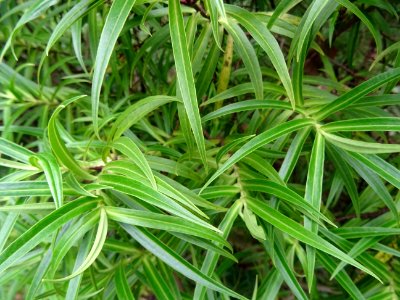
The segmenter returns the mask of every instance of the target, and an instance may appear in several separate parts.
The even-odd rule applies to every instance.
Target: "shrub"
[[[400,7],[395,1],[299,0],[265,1],[179,0],[98,0],[64,1],[48,0],[16,1],[0,1],[0,39],[2,45],[0,71],[1,151],[0,210],[0,299],[226,299],[230,297],[242,299],[318,299],[398,299],[400,272],[398,243],[400,192],[399,151],[399,109],[400,49],[398,15]]]

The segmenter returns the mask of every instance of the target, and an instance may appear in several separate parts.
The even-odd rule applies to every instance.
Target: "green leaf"
[[[313,145],[307,177],[305,194],[304,198],[315,210],[320,211],[321,204],[322,200],[324,167],[325,147],[325,141],[323,136],[317,132]],[[311,292],[314,279],[315,265],[316,249],[306,245],[307,257],[307,279],[309,290]],[[304,223],[304,227],[314,233],[318,234],[318,224],[305,216]]]
[[[175,101],[180,101],[178,98],[169,96],[160,95],[156,96],[150,96],[140,100],[130,106],[121,113],[115,121],[111,129],[110,134],[110,139],[116,140],[128,129],[142,119],[146,115],[163,105]]]
[[[375,41],[377,49],[378,55],[382,50],[382,44],[379,32],[376,28],[370,21],[362,12],[356,5],[347,0],[334,0],[341,5],[346,7],[348,9],[360,19],[369,30],[371,33]]]
[[[251,82],[247,83],[241,83],[230,88],[224,91],[219,93],[213,97],[202,103],[201,106],[205,106],[214,103],[227,99],[236,97],[250,93],[254,93],[255,91],[253,84]],[[266,84],[264,81],[263,85],[264,91],[266,91],[279,94],[282,94],[286,91],[279,86],[275,84],[267,82]],[[284,103],[285,106],[288,103]],[[260,100],[255,100],[258,101]]]
[[[283,185],[285,184],[273,166],[269,162],[265,161],[259,156],[254,153],[251,153],[253,154],[247,156],[242,159],[242,162],[246,164],[254,169],[258,172],[262,174],[267,178],[275,182]]]
[[[114,279],[115,285],[115,287],[117,294],[118,299],[123,300],[134,300],[134,296],[133,295],[130,287],[128,283],[127,278],[125,271],[125,270],[122,264],[120,264],[117,268]]]
[[[100,183],[111,187],[117,191],[126,194],[131,195],[140,199],[150,204],[158,207],[167,211],[172,214],[179,216],[189,221],[194,222],[207,228],[214,229],[214,227],[196,216],[184,207],[172,200],[168,197],[150,188],[141,182],[133,179],[127,178],[125,176],[106,174],[99,176],[99,181]]]
[[[223,219],[218,228],[223,232],[223,236],[226,240],[229,234],[236,219],[243,205],[243,201],[235,201],[228,211],[225,215]],[[208,251],[206,255],[201,268],[201,272],[205,275],[212,276],[213,272],[216,267],[219,257],[220,257],[218,253],[210,251]],[[196,300],[200,300],[204,299],[207,289],[207,285],[202,284],[198,282],[195,289],[193,299]]]
[[[126,137],[122,137],[112,143],[114,148],[115,148],[124,154],[136,164],[140,168],[152,185],[154,189],[157,189],[157,184],[151,169],[144,155],[136,144],[130,139]]]
[[[101,88],[109,61],[118,38],[121,32],[133,6],[137,0],[114,0],[106,19],[101,35],[98,48],[94,65],[91,96],[92,98],[92,112],[93,124],[95,132],[98,132],[99,127],[98,122],[98,115],[100,96]]]
[[[20,236],[13,242],[2,252],[0,254],[0,273],[1,273],[16,263],[17,261],[41,242],[48,239],[49,235],[57,230],[61,226],[70,220],[96,207],[98,200],[96,199],[84,197],[68,203],[64,205],[39,221]]]
[[[174,296],[172,292],[165,279],[161,276],[160,275],[160,270],[157,269],[157,267],[153,261],[152,261],[147,257],[142,260],[143,266],[144,275],[146,276],[146,280],[149,284],[157,299],[174,299]]]
[[[308,9],[306,14],[305,15],[305,22],[299,26],[295,35],[296,36],[298,36],[297,45],[297,60],[299,61],[303,47],[307,47],[305,45],[307,37],[309,34],[315,21],[318,17],[321,12],[328,3],[330,1],[322,0],[314,0],[311,5]]]
[[[62,175],[58,164],[55,158],[52,154],[48,153],[40,153],[30,158],[30,162],[34,165],[40,166],[44,172],[53,198],[57,209],[63,205],[63,190]]]
[[[48,55],[50,50],[55,43],[59,40],[69,27],[70,27],[87,13],[92,8],[100,5],[103,1],[88,0],[84,0],[79,2],[70,9],[57,24],[48,40],[47,45],[45,51],[46,55]]]
[[[367,167],[372,171],[379,175],[380,177],[394,185],[398,189],[400,189],[400,171],[392,165],[387,162],[383,159],[376,155],[361,154],[353,152],[349,152],[350,155],[355,158]]]
[[[314,233],[306,229],[302,226],[259,200],[249,198],[245,200],[253,212],[270,224],[293,237],[317,249],[327,253],[335,257],[352,265],[378,279],[379,279],[376,275],[339,249],[334,246]]]
[[[360,216],[361,212],[359,197],[356,184],[353,177],[351,170],[346,162],[342,157],[335,149],[334,147],[328,145],[327,149],[330,157],[335,167],[339,173],[342,180],[351,199],[355,212],[358,218]]]
[[[29,196],[50,196],[51,194],[48,183],[44,181],[22,181],[18,182],[0,182],[0,196],[4,197],[5,196],[10,196],[8,197],[14,196],[18,197]]]
[[[358,119],[344,120],[333,122],[323,125],[319,128],[326,132],[349,131],[400,131],[400,118],[388,117],[378,117],[376,118],[366,118]]]
[[[254,215],[252,211],[248,209],[246,204],[244,203],[242,211],[241,210],[240,215],[249,231],[254,238],[260,240],[265,240],[266,236],[264,230],[261,225],[258,224],[256,216]]]
[[[387,144],[375,143],[365,142],[357,140],[353,140],[328,133],[321,130],[322,135],[331,143],[336,146],[345,150],[353,152],[364,153],[368,154],[391,153],[395,153],[400,152],[400,145],[392,144]]]
[[[227,13],[232,16],[243,26],[247,29],[256,41],[262,48],[268,56],[277,72],[282,83],[286,91],[293,108],[295,107],[295,102],[292,84],[284,56],[278,43],[274,37],[266,27],[251,13],[246,10],[233,5],[226,5]],[[258,97],[257,97],[259,99],[263,99]]]
[[[308,136],[312,128],[306,127],[306,128],[299,130],[292,142],[287,152],[285,157],[279,170],[279,174],[283,181],[287,182],[291,175],[297,163],[301,153],[301,151]]]
[[[351,158],[351,156],[344,151],[336,149],[349,165],[353,167],[358,174],[365,180],[376,194],[385,204],[389,208],[393,215],[396,220],[400,221],[400,217],[397,211],[396,206],[391,196],[386,187],[378,176],[366,166],[362,163],[357,160]]]
[[[230,244],[217,233],[218,229],[213,230],[197,224],[188,220],[177,217],[155,213],[130,209],[113,207],[106,207],[107,216],[111,219],[117,222],[138,226],[158,229],[166,231],[171,231],[191,235],[218,242],[230,248]]]
[[[202,122],[207,122],[213,119],[217,118],[238,112],[249,111],[253,111],[257,109],[275,109],[292,110],[290,103],[274,100],[248,100],[230,104],[226,105],[219,109],[211,112],[202,118]],[[304,112],[300,108],[295,110],[299,112]]]
[[[217,2],[219,1],[205,0],[206,5],[208,9],[208,13],[210,17],[212,29],[213,34],[215,42],[220,49],[222,49],[221,46],[219,36],[219,31],[218,18],[219,20],[218,11],[218,6]]]
[[[31,151],[26,148],[0,137],[0,153],[25,163],[29,163],[29,158],[34,155],[36,155]]]
[[[334,113],[344,109],[355,103],[368,94],[386,83],[396,79],[400,78],[400,68],[396,68],[389,71],[380,74],[362,83],[348,92],[339,97],[330,103],[326,105],[315,114],[315,118],[319,120],[325,119],[325,118]]]
[[[126,231],[139,243],[150,252],[172,268],[178,272],[200,284],[208,288],[239,299],[248,299],[229,289],[217,281],[206,275],[182,258],[176,252],[169,248],[151,233],[144,229],[134,227],[133,225],[121,224],[121,227]]]
[[[59,266],[64,258],[71,249],[78,243],[88,244],[87,247],[88,248],[83,258],[77,258],[76,262],[80,261],[79,265],[75,265],[74,270],[77,270],[82,263],[86,257],[93,239],[91,238],[94,236],[95,226],[98,224],[100,212],[99,210],[93,210],[80,218],[74,222],[65,230],[61,231],[60,237],[58,238],[56,243],[53,248],[53,252],[51,264],[47,273],[46,274],[47,278],[53,279]],[[78,279],[80,275],[73,278],[73,280]],[[83,239],[88,241],[82,241]],[[85,234],[87,236],[84,238]]]
[[[58,129],[56,125],[56,120],[59,114],[65,107],[74,102],[86,96],[82,96],[77,96],[67,100],[61,105],[56,108],[51,117],[49,121],[48,128],[48,136],[49,140],[53,153],[60,162],[72,172],[77,176],[81,178],[91,180],[96,178],[87,172],[88,171],[83,170],[68,150],[62,140]]]
[[[30,300],[34,299],[34,297],[42,282],[43,277],[47,271],[52,259],[52,249],[50,248],[45,252],[41,261],[38,267],[34,277],[31,283],[25,299]]]
[[[194,136],[201,159],[205,167],[207,168],[207,162],[204,138],[203,133],[198,105],[195,85],[192,70],[191,62],[188,49],[184,27],[184,23],[180,3],[178,0],[169,0],[169,24],[177,77],[178,84],[184,105]]]
[[[264,145],[269,143],[274,140],[284,135],[311,125],[315,122],[311,119],[297,119],[299,120],[294,120],[281,124],[269,129],[255,137],[248,142],[244,145],[236,152],[217,170],[205,184],[200,192],[204,189],[219,176],[243,158]]]
[[[280,16],[288,11],[302,1],[300,0],[284,0],[280,1],[274,10],[273,13],[268,22],[268,28],[271,29],[277,19],[279,19]]]
[[[102,207],[100,210],[100,218],[97,233],[93,244],[91,249],[89,253],[85,259],[79,267],[71,274],[63,278],[57,279],[44,279],[47,281],[57,282],[69,280],[81,274],[92,265],[100,253],[101,251],[107,236],[108,224],[106,210]]]
[[[30,4],[28,8],[24,13],[8,36],[8,38],[3,46],[3,48],[0,54],[0,62],[1,62],[8,49],[12,46],[12,41],[16,33],[26,24],[37,18],[41,15],[48,9],[56,4],[57,4],[58,0],[37,0]],[[18,60],[13,48],[12,47],[12,51],[15,59]]]
[[[232,21],[232,19],[228,19],[222,21],[225,28],[232,37],[234,41],[234,47],[238,52],[243,61],[247,71],[249,75],[254,89],[256,97],[259,100],[263,99],[263,83],[261,70],[257,56],[253,47],[243,31],[239,26]]]
[[[295,192],[290,189],[284,185],[275,182],[264,180],[250,179],[252,180],[243,180],[242,182],[246,190],[253,191],[265,192],[285,201],[290,205],[293,205],[305,215],[309,216],[312,219],[318,223],[320,218],[325,221],[334,226],[336,226],[316,208]]]
[[[84,260],[88,253],[90,249],[90,243],[92,242],[93,232],[95,231],[91,230],[79,245],[78,251],[73,270],[74,271],[79,267]],[[78,299],[78,297],[82,280],[83,274],[80,274],[69,281],[68,286],[67,292],[65,298],[70,299]],[[94,296],[96,295],[91,294]]]
[[[6,206],[2,206],[0,207],[0,211],[8,212],[29,213],[27,214],[47,213],[50,211],[54,211],[56,208],[55,204],[51,203],[33,203],[31,204],[22,204]]]
[[[386,56],[392,52],[398,50],[400,47],[400,41],[398,41],[388,47],[383,51],[376,56],[375,59],[371,65],[369,69],[370,70],[372,70],[376,65],[379,61],[380,61]]]
[[[274,262],[281,275],[297,299],[309,299],[299,283],[296,277],[294,272],[290,266],[288,261],[282,248],[276,241],[274,244],[274,253],[273,251],[274,258]]]
[[[373,227],[367,226],[363,226],[365,227],[345,227],[334,229],[331,231],[341,237],[348,239],[355,239],[367,237],[373,237],[378,236],[380,237],[392,235],[396,235],[400,234],[400,228]]]
[[[340,284],[349,294],[355,300],[361,300],[365,299],[365,298],[361,292],[353,281],[353,280],[346,272],[342,270],[337,274],[335,278]],[[333,272],[335,268],[336,264],[330,257],[323,253],[319,252],[317,252],[317,258],[330,273],[334,273]]]

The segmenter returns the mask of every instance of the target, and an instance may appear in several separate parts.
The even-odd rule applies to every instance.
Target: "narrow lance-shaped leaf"
[[[287,182],[291,175],[296,165],[301,153],[304,144],[311,130],[312,129],[308,127],[300,130],[299,131],[294,138],[288,150],[280,168],[279,173],[280,177],[282,178],[284,182]]]
[[[79,243],[79,247],[73,271],[74,270],[76,270],[81,264],[84,260],[90,250],[90,246],[94,235],[94,230],[91,230],[85,237],[82,242]],[[68,287],[65,298],[68,299],[74,300],[78,299],[78,297],[80,290],[80,285],[82,281],[83,274],[80,274],[69,281],[68,286]]]
[[[149,283],[158,300],[159,299],[174,299],[174,296],[165,279],[161,276],[157,267],[153,261],[151,261],[147,256],[143,261],[143,268],[146,279]]]
[[[280,230],[305,243],[317,249],[327,253],[358,268],[363,271],[378,279],[376,275],[339,249],[328,242],[316,234],[306,229],[302,226],[261,201],[253,198],[246,200],[249,206],[255,214]]]
[[[63,205],[63,188],[62,177],[61,173],[60,168],[54,156],[49,153],[40,153],[30,159],[33,165],[38,165],[42,168],[44,172],[53,198],[57,209]]]
[[[60,37],[64,34],[66,30],[81,18],[92,8],[101,4],[104,0],[99,1],[91,0],[84,0],[79,2],[70,9],[63,17],[58,23],[56,27],[54,28],[50,37],[48,40],[47,45],[45,51],[46,55],[48,55],[50,50]]]
[[[378,117],[374,118],[365,118],[346,120],[337,121],[328,123],[321,126],[321,129],[326,132],[347,131],[400,131],[400,118],[390,117]]]
[[[363,153],[370,154],[389,153],[393,153],[400,152],[400,145],[396,144],[389,144],[373,143],[350,139],[328,133],[321,130],[321,134],[331,143],[340,148],[353,152]]]
[[[337,98],[337,99],[326,105],[318,112],[316,113],[315,118],[321,120],[338,111],[342,110],[355,103],[363,97],[386,83],[396,79],[400,78],[400,68],[397,68],[378,75],[362,83],[348,92]]]
[[[86,74],[87,72],[86,67],[83,59],[82,52],[82,44],[81,40],[82,34],[82,20],[80,19],[74,23],[71,27],[71,29],[72,41],[75,55],[80,65],[84,71]]]
[[[229,209],[225,215],[218,228],[223,232],[223,238],[227,239],[234,223],[243,205],[243,201],[236,201]],[[201,270],[205,275],[211,276],[215,269],[219,258],[219,254],[214,252],[208,251],[202,265]],[[206,292],[206,286],[197,283],[195,290],[193,300],[203,300],[205,296]]]
[[[205,167],[207,168],[207,162],[204,138],[203,133],[198,105],[195,85],[192,70],[191,62],[187,45],[183,18],[179,0],[169,0],[169,24],[174,57],[177,76],[178,84],[181,94],[183,102],[193,133],[201,159]]]
[[[106,19],[104,27],[102,31],[99,43],[100,46],[98,47],[96,57],[93,74],[92,89],[92,114],[94,129],[97,134],[98,130],[98,115],[100,96],[101,88],[108,64],[118,37],[122,30],[125,23],[136,0],[114,0]]]
[[[278,3],[278,4],[268,22],[268,28],[271,29],[275,22],[280,16],[288,11],[293,7],[298,4],[302,0],[283,0]]]
[[[59,161],[76,175],[79,177],[90,180],[93,180],[95,177],[90,174],[86,171],[82,169],[74,158],[68,150],[62,140],[56,125],[56,120],[61,110],[63,110],[65,107],[73,102],[86,96],[76,96],[66,101],[61,105],[57,107],[49,121],[48,130],[48,136],[50,144],[54,154],[58,159]]]
[[[211,112],[202,118],[202,122],[207,122],[213,119],[222,117],[236,112],[240,112],[259,109],[273,109],[292,110],[293,108],[289,103],[276,100],[246,100],[226,105],[221,108]],[[295,111],[300,112],[305,112],[301,109],[296,107]]]
[[[174,101],[180,101],[178,98],[169,96],[161,95],[151,96],[142,99],[136,102],[123,111],[118,117],[115,121],[110,131],[109,139],[118,139],[125,131],[138,122],[144,117],[148,114],[156,109],[161,106]]]
[[[152,185],[154,189],[157,189],[157,185],[154,176],[150,167],[144,155],[136,144],[130,139],[126,137],[121,137],[113,143],[113,147],[120,151],[131,159],[134,163],[138,165],[148,179]]]
[[[319,221],[321,219],[327,222],[333,226],[335,226],[332,222],[319,211],[315,206],[308,202],[298,194],[289,188],[284,185],[275,182],[264,180],[250,179],[252,180],[244,180],[242,181],[244,188],[250,191],[258,191],[268,193],[281,199],[287,202],[288,204],[293,205],[303,213],[315,221]]]
[[[127,278],[124,267],[121,263],[117,268],[114,279],[115,285],[116,290],[118,299],[123,300],[134,300],[134,297],[132,293],[131,289],[128,283]]]
[[[221,50],[222,49],[220,43],[219,34],[218,17],[218,10],[217,6],[216,1],[210,0],[205,0],[206,5],[208,9],[208,13],[210,17],[212,29],[213,34],[215,42],[218,46]]]
[[[351,169],[347,163],[335,149],[334,147],[327,145],[326,149],[327,149],[330,158],[338,172],[350,197],[357,217],[359,217],[361,213],[361,210],[359,201],[359,197],[356,184]]]
[[[198,217],[188,210],[183,206],[177,203],[168,197],[150,188],[146,185],[137,180],[118,175],[110,174],[105,174],[100,176],[99,181],[100,183],[111,187],[117,191],[126,194],[131,195],[140,199],[152,205],[156,206],[169,212],[170,213],[196,223],[210,229],[218,231],[217,229],[208,223]]]
[[[235,18],[240,24],[246,28],[257,42],[267,54],[277,72],[282,83],[287,93],[289,99],[293,107],[295,107],[295,102],[292,84],[286,63],[282,52],[277,41],[267,28],[258,19],[245,9],[242,9],[237,6],[230,5],[226,5],[227,12]]]
[[[182,258],[174,251],[161,242],[161,241],[148,231],[144,229],[134,227],[133,225],[121,224],[121,227],[131,235],[135,240],[165,263],[178,272],[195,281],[211,289],[236,298],[246,300],[247,298],[240,295],[224,286],[224,285],[206,275]]]
[[[364,163],[352,158],[348,153],[338,148],[334,149],[339,152],[349,165],[353,167],[358,174],[365,180],[376,194],[385,204],[390,210],[396,220],[400,222],[400,217],[398,211],[394,202],[388,190],[382,181],[375,172],[368,168]]]
[[[364,300],[365,298],[361,292],[357,287],[353,280],[346,272],[342,270],[338,274],[335,279],[339,282],[344,289],[351,295],[354,300]],[[318,259],[327,270],[331,273],[334,271],[336,264],[329,256],[323,253],[317,251],[317,255]]]
[[[85,259],[82,263],[79,268],[78,268],[71,274],[63,278],[57,279],[44,279],[47,281],[57,282],[69,280],[79,275],[91,266],[96,259],[100,253],[104,244],[105,240],[107,236],[108,223],[107,219],[107,215],[104,208],[100,208],[100,218],[97,233],[93,244],[91,249],[89,253]]]
[[[159,214],[155,213],[123,208],[111,207],[106,207],[107,216],[111,219],[115,221],[132,225],[158,229],[168,231],[178,232],[184,234],[197,236],[206,239],[218,242],[226,246],[230,247],[229,243],[213,230],[200,226],[193,222],[173,216]]]
[[[254,88],[256,98],[259,100],[263,99],[263,83],[261,70],[257,56],[254,49],[252,45],[241,28],[233,21],[233,19],[229,18],[223,24],[225,28],[229,33],[232,37],[234,41],[234,47],[238,52],[243,61],[247,71],[250,77],[252,84]]]
[[[212,176],[205,184],[200,192],[203,190],[220,175],[227,170],[244,157],[249,154],[266,144],[286,134],[290,133],[294,131],[314,124],[314,121],[311,119],[300,119],[296,120],[293,120],[276,126],[260,134],[252,139],[244,145],[227,160]]]
[[[301,25],[303,26],[299,26],[295,36],[298,36],[297,49],[297,59],[298,61],[301,55],[302,49],[304,46],[305,48],[306,39],[311,30],[314,23],[320,13],[328,3],[328,1],[326,0],[314,0],[308,10],[308,14],[305,14],[305,22]]]
[[[376,155],[371,155],[365,154],[363,155],[359,153],[353,152],[349,152],[350,156],[355,158],[371,170],[380,176],[380,177],[394,185],[398,189],[400,189],[400,171],[392,165],[383,159]]]
[[[6,155],[22,162],[27,163],[29,162],[29,158],[34,155],[34,152],[33,152],[28,149],[6,139],[2,138],[0,138],[0,154]]]
[[[297,299],[307,300],[308,298],[302,287],[300,285],[296,277],[294,272],[290,266],[285,254],[286,254],[282,248],[275,239],[274,241],[274,249],[273,253],[274,257],[274,263],[277,269]]]
[[[7,51],[12,45],[12,41],[16,32],[29,22],[37,18],[48,9],[53,5],[57,4],[58,0],[37,0],[29,6],[29,7],[18,21],[16,25],[13,29],[6,42],[0,54],[0,63],[3,59],[3,58]],[[15,59],[18,60],[13,48],[11,47],[11,49]]]
[[[12,266],[18,259],[22,257],[42,241],[48,238],[50,234],[57,230],[61,226],[73,218],[78,216],[96,207],[98,199],[84,197],[73,201],[61,207],[60,209],[56,210],[38,222],[21,235],[4,250],[0,255],[0,273]]]
[[[381,38],[379,32],[376,27],[371,22],[362,12],[356,5],[352,3],[348,0],[335,0],[336,2],[350,10],[353,13],[362,21],[369,30],[371,33],[375,41],[377,49],[378,55],[382,50],[382,43]]]
[[[305,196],[305,200],[313,206],[315,210],[319,211],[321,206],[322,188],[323,180],[324,164],[325,142],[324,137],[317,131],[312,150],[310,162],[307,177]],[[306,245],[307,255],[307,279],[309,290],[311,291],[314,280],[315,264],[316,252],[315,248]],[[316,234],[318,233],[318,224],[305,216],[304,223],[305,228]]]

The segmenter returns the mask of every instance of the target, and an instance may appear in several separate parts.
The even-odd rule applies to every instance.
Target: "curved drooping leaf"
[[[270,223],[279,229],[309,245],[317,249],[327,253],[344,261],[360,269],[378,279],[376,275],[356,261],[346,254],[328,242],[309,230],[306,229],[299,224],[275,210],[267,205],[256,199],[248,199],[247,202],[251,210],[267,222]]]
[[[49,140],[53,153],[60,162],[72,172],[77,176],[86,179],[93,180],[95,177],[82,168],[68,150],[61,138],[57,125],[56,121],[59,114],[65,107],[74,102],[86,96],[77,96],[65,101],[62,105],[58,106],[52,115],[49,121],[48,130],[48,136]]]
[[[48,215],[31,227],[5,249],[0,254],[0,274],[10,267],[20,258],[31,250],[42,241],[48,238],[50,234],[54,232],[61,226],[73,218],[93,209],[97,206],[98,199],[88,198],[84,197],[66,204]]]
[[[98,132],[98,115],[100,96],[101,88],[109,61],[119,35],[120,34],[132,8],[136,1],[137,0],[114,0],[106,19],[101,35],[99,44],[103,46],[98,48],[93,72],[92,91],[92,112],[93,124],[95,132]]]
[[[293,120],[283,124],[277,125],[277,126],[266,131],[255,137],[248,142],[244,145],[227,160],[212,176],[206,183],[203,187],[202,190],[206,187],[220,175],[231,167],[242,158],[247,155],[256,150],[262,146],[284,135],[305,127],[310,126],[315,122],[311,119],[300,119],[296,120]]]
[[[125,230],[138,242],[144,247],[168,265],[180,273],[184,274],[187,277],[206,287],[236,298],[245,300],[246,298],[234,292],[194,267],[181,257],[175,252],[164,244],[152,234],[146,230],[129,225],[121,224],[121,227]]]
[[[63,185],[61,172],[60,167],[57,162],[53,155],[49,153],[41,153],[31,157],[30,161],[34,164],[38,165],[42,168],[44,172],[52,195],[57,209],[63,205]]]

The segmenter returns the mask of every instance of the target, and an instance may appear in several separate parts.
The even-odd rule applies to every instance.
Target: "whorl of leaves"
[[[169,0],[32,0],[28,1],[2,0],[0,7],[0,299],[261,299],[398,299],[400,292],[399,210],[400,206],[400,85],[400,49],[399,2],[379,0],[281,0],[277,1]]]

